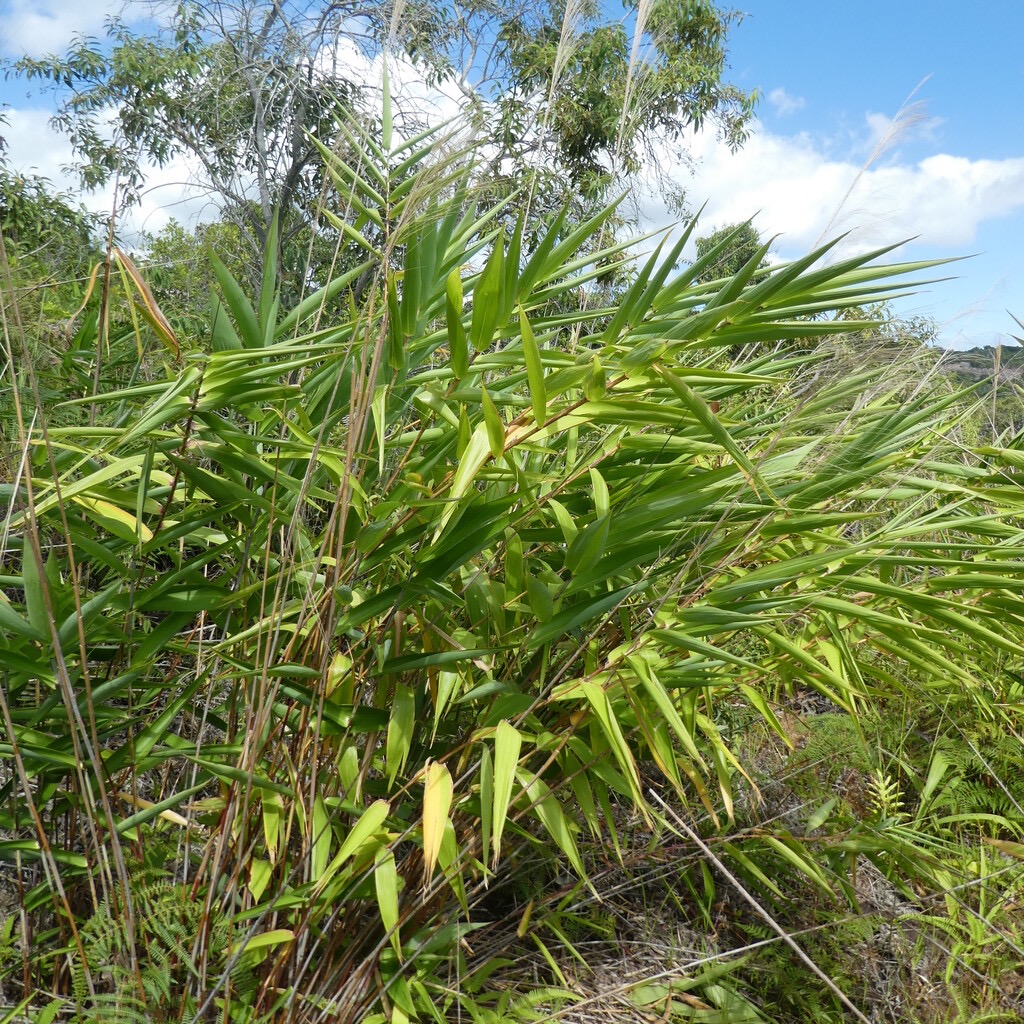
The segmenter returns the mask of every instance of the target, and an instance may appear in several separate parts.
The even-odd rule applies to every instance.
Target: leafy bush
[[[881,300],[929,265],[873,266],[868,256],[827,263],[828,246],[797,262],[701,283],[719,251],[676,273],[686,239],[659,242],[613,306],[591,305],[593,284],[636,240],[596,243],[614,205],[580,226],[557,216],[528,253],[512,203],[475,208],[473,147],[443,130],[393,141],[385,111],[383,139],[348,125],[353,161],[323,148],[324,163],[355,219],[338,228],[361,255],[351,270],[287,311],[277,302],[273,236],[255,304],[221,264],[214,264],[228,312],[210,325],[208,349],[189,350],[163,379],[79,399],[106,409],[100,425],[59,427],[21,417],[25,470],[0,490],[11,510],[1,611],[3,780],[0,855],[42,867],[23,903],[70,959],[29,957],[26,978],[74,994],[79,1015],[92,1020],[111,990],[87,947],[114,935],[129,968],[116,979],[122,1006],[146,1006],[175,979],[170,1017],[296,1020],[529,1016],[571,994],[542,993],[517,1004],[489,982],[502,953],[489,945],[518,885],[537,894],[574,876],[593,888],[596,860],[620,857],[626,828],[659,828],[663,797],[704,831],[727,828],[749,769],[739,755],[753,722],[790,743],[778,703],[804,691],[855,717],[895,692],[936,707],[953,698],[990,723],[1011,721],[996,658],[1019,659],[1022,637],[1020,492],[992,453],[983,467],[941,441],[962,408],[828,342],[866,324],[825,315]],[[809,845],[780,826],[727,842],[724,855],[770,887],[774,865],[849,897],[841,866],[858,857],[935,881],[892,833],[875,830]],[[134,971],[158,919],[135,866],[163,863],[193,941],[176,932],[159,945],[167,970]],[[707,1021],[754,1012],[718,973],[665,1005]],[[555,930],[566,904],[527,901],[515,928],[558,967],[537,923],[545,912]],[[349,313],[320,324],[317,312],[339,298]],[[723,354],[742,346],[756,356],[731,366]]]

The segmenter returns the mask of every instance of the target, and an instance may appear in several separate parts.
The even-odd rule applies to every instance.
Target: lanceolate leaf
[[[427,767],[425,774],[425,787],[423,801],[423,848],[426,879],[430,878],[436,865],[448,819],[453,793],[453,782],[450,772],[444,764],[439,762],[431,762]]]
[[[389,941],[396,954],[401,960],[402,954],[401,941],[398,928],[399,924],[399,903],[400,881],[394,855],[389,849],[383,849],[378,853],[374,869],[374,882],[378,906],[382,923],[389,936]]]
[[[524,310],[519,307],[519,319],[531,404],[535,422],[538,427],[542,426],[547,418],[547,397],[544,370],[538,346],[531,326]]]
[[[481,402],[488,439],[489,448],[492,458],[500,458],[504,450],[505,442],[505,428],[499,412],[484,386],[481,392]]]
[[[492,343],[502,310],[504,301],[504,233],[502,232],[495,241],[491,254],[473,289],[473,302],[470,332],[470,341],[474,349],[481,351],[487,349]]]
[[[500,859],[501,844],[515,781],[522,741],[520,733],[506,721],[502,720],[498,725],[495,732],[495,749],[493,765],[493,810],[490,816],[491,825],[493,830],[493,865],[497,865]]]
[[[448,337],[452,363],[452,370],[456,377],[462,379],[469,373],[469,353],[467,337],[462,319],[463,305],[463,294],[460,272],[457,268],[452,270],[448,276],[446,286],[446,302]]]
[[[339,849],[323,873],[317,885],[318,890],[325,888],[343,866],[365,845],[371,841],[373,836],[381,829],[389,812],[389,804],[383,800],[378,800],[361,812]]]

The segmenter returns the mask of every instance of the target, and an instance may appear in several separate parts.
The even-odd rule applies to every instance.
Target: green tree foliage
[[[216,279],[210,256],[215,255],[236,279],[245,280],[250,276],[247,248],[237,225],[227,220],[202,224],[190,231],[172,219],[160,232],[146,239],[144,267],[147,281],[159,306],[186,337],[194,337],[201,333],[209,315],[211,300],[215,297]]]
[[[70,194],[55,192],[51,182],[36,175],[22,175],[0,164],[0,229],[4,234],[8,258],[15,264],[30,265],[29,274],[37,285],[59,282],[72,287],[88,276],[99,252],[97,221]]]
[[[89,285],[101,255],[96,219],[87,213],[72,196],[55,192],[50,182],[36,175],[21,175],[0,162],[0,232],[5,263],[0,280],[0,317],[9,329],[24,331],[30,358],[37,371],[39,395],[49,405],[60,400],[68,383],[64,358],[76,333],[75,312],[85,305],[87,316],[92,315],[97,303],[89,301]],[[28,408],[34,407],[23,360],[12,359],[6,351],[5,371],[0,377],[0,470],[9,467],[16,444],[14,389],[24,394]]]
[[[498,199],[508,194],[501,169],[511,160],[514,178],[527,165],[544,170],[542,214],[570,193],[597,194],[606,169],[636,170],[646,142],[713,121],[734,145],[742,141],[755,99],[724,82],[727,33],[737,16],[703,0],[665,0],[624,8],[625,23],[592,2],[576,7],[567,36],[558,10],[544,0],[515,3],[404,4],[399,17],[386,3],[314,5],[302,0],[224,0],[202,5],[185,0],[176,7],[163,30],[139,32],[114,18],[103,41],[80,39],[65,55],[19,59],[8,71],[52,86],[60,99],[53,125],[70,139],[79,158],[82,183],[90,188],[117,177],[125,203],[134,201],[144,184],[147,160],[161,165],[177,155],[188,156],[225,216],[239,224],[256,266],[275,217],[284,273],[290,261],[297,291],[302,267],[330,266],[337,237],[318,214],[330,202],[311,135],[344,153],[351,142],[336,132],[340,114],[360,110],[368,82],[350,67],[353,48],[366,58],[379,54],[385,42],[415,60],[428,81],[454,80],[486,122],[496,144],[488,177]],[[639,56],[630,49],[626,22],[634,23]],[[405,112],[407,128],[423,115],[411,108]],[[358,219],[358,211],[334,210],[345,220]]]
[[[739,224],[726,225],[696,239],[695,247],[697,260],[706,262],[699,276],[703,282],[736,276],[753,258],[758,269],[763,269],[769,265],[764,257],[767,250],[758,232],[749,221]]]
[[[756,97],[726,82],[726,45],[729,28],[740,16],[708,1],[655,0],[652,4],[627,5],[627,20],[609,22],[604,8],[596,3],[542,8],[517,14],[502,25],[503,55],[513,73],[498,106],[508,130],[503,137],[510,152],[522,160],[535,146],[556,158],[548,166],[564,168],[575,185],[587,187],[605,179],[609,171],[632,173],[639,169],[649,143],[656,138],[678,140],[683,132],[712,122],[731,146],[738,147],[744,140]],[[532,133],[522,132],[523,123],[538,113],[540,128]],[[567,29],[573,33],[567,56],[564,41]]]

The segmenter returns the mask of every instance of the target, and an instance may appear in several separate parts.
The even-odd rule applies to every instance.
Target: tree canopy
[[[764,244],[759,233],[749,221],[738,224],[728,224],[695,239],[696,259],[700,261],[711,255],[700,275],[701,280],[708,281],[734,276],[752,259],[756,257],[758,268],[763,269],[768,265],[766,258],[768,246]]]
[[[677,142],[684,131],[713,122],[734,146],[743,140],[755,99],[727,82],[726,43],[738,15],[705,0],[657,0],[650,4],[625,4],[617,17],[592,0],[561,9],[545,0],[406,4],[399,10],[386,3],[316,5],[304,0],[216,0],[205,5],[186,0],[165,11],[156,27],[134,28],[122,18],[111,20],[104,40],[80,38],[63,56],[26,57],[8,66],[8,73],[47,83],[59,94],[54,126],[72,141],[83,185],[91,187],[116,179],[125,202],[134,202],[145,184],[147,165],[185,156],[223,215],[239,223],[255,255],[262,252],[275,213],[283,248],[315,221],[318,205],[330,202],[313,138],[344,151],[352,143],[338,132],[341,111],[366,111],[365,96],[379,86],[379,70],[371,71],[371,62],[385,52],[402,55],[428,85],[454,85],[494,140],[490,177],[515,176],[528,166],[545,179],[545,193],[599,195],[611,171],[635,171],[655,137]]]

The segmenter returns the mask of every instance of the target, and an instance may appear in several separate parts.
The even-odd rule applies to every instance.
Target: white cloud
[[[14,170],[25,175],[38,175],[51,182],[56,191],[72,193],[90,210],[107,218],[113,208],[113,188],[109,185],[90,193],[82,193],[77,177],[68,170],[76,161],[68,138],[55,132],[49,125],[51,110],[12,106],[5,111],[6,124],[1,131],[8,145],[7,164]],[[118,210],[118,233],[131,246],[142,232],[158,233],[172,218],[188,226],[217,216],[219,197],[201,184],[203,177],[198,161],[178,155],[162,167],[150,166],[146,173],[146,186],[136,207]],[[464,99],[454,83],[444,83],[437,87],[428,85],[422,71],[402,56],[388,57],[389,78],[395,112],[395,144],[414,135],[428,125],[444,123],[457,115]],[[352,41],[343,38],[332,55],[321,55],[321,61],[333,60],[348,75],[372,91],[380,89],[382,82],[382,57],[367,58]],[[235,183],[244,192],[251,183],[241,180]],[[368,106],[373,109],[379,98],[368,98]],[[113,107],[107,113],[107,120],[113,123]]]
[[[395,118],[395,130],[398,138],[410,138],[428,125],[440,124],[456,116],[465,104],[465,99],[455,82],[445,81],[435,84],[428,83],[425,71],[401,54],[390,54],[387,58],[388,77]],[[370,90],[368,108],[378,114],[383,80],[384,56],[379,53],[369,58],[351,38],[339,37],[329,51],[325,50],[318,55],[317,64],[321,71],[337,74],[342,67],[344,76]]]
[[[113,187],[109,186],[89,193],[81,192],[77,177],[67,170],[75,161],[69,140],[50,129],[47,112],[35,109],[12,108],[5,112],[8,124],[3,130],[9,149],[8,163],[13,170],[26,175],[37,175],[49,180],[57,191],[72,193],[89,211],[108,217],[113,207]],[[118,232],[130,245],[140,232],[156,233],[172,218],[184,223],[193,223],[203,215],[212,216],[216,213],[204,191],[195,184],[197,177],[192,163],[182,158],[175,158],[162,168],[151,167],[147,176],[147,186],[138,205],[126,211],[119,211]]]
[[[1024,208],[1024,157],[999,160],[971,159],[939,153],[912,164],[896,161],[864,168],[852,161],[834,158],[806,134],[787,136],[760,130],[734,155],[709,132],[696,136],[691,147],[697,160],[695,177],[678,181],[694,209],[707,199],[704,221],[709,227],[744,220],[756,214],[756,224],[764,236],[781,233],[780,246],[784,251],[804,251],[823,238],[852,230],[850,245],[863,249],[917,236],[922,244],[958,248],[972,244],[980,224],[990,219],[1004,217]],[[645,221],[654,225],[672,220],[663,204],[653,202],[645,212]]]
[[[124,6],[123,0],[92,0],[88,4],[77,0],[5,0],[0,10],[4,23],[3,33],[0,37],[0,50],[10,56],[32,55],[37,56],[47,53],[62,53],[76,34],[95,35],[102,32],[106,19]]]
[[[779,87],[772,90],[767,94],[767,99],[779,117],[785,117],[803,108],[806,104],[805,98],[791,95],[783,88]]]
[[[784,258],[800,255],[825,239],[850,230],[843,252],[862,251],[919,235],[920,243],[954,255],[975,245],[980,227],[1024,214],[1024,156],[1001,159],[972,159],[940,152],[911,162],[897,149],[882,147],[882,157],[864,168],[862,158],[886,140],[927,142],[939,120],[926,118],[912,104],[895,118],[868,112],[856,139],[768,132],[761,124],[740,152],[733,154],[708,131],[694,137],[688,146],[696,170],[667,148],[662,155],[661,168],[695,210],[707,199],[700,232],[755,216],[755,224],[763,236],[781,235],[774,247]],[[209,198],[195,187],[194,169],[181,160],[151,173],[150,186],[124,231],[158,231],[172,216],[185,223],[215,212]],[[8,111],[10,125],[2,133],[9,139],[11,163],[20,170],[35,170],[60,186],[74,187],[60,169],[72,159],[67,141],[48,130],[44,111],[16,108]],[[397,119],[396,137],[409,136],[419,127],[448,119],[462,107],[464,99],[452,82],[436,88],[427,84],[421,72],[402,58],[392,57],[388,63],[396,107],[411,116]],[[84,29],[83,8],[60,0],[45,0],[41,6],[30,6],[27,0],[8,0],[7,51],[61,49],[74,30]],[[946,318],[952,329],[977,339],[976,313],[999,314],[1007,306],[1019,309],[1006,268],[1019,264],[1019,258],[992,254],[994,273],[963,296],[960,312],[950,311]],[[369,58],[350,43],[342,42],[329,57],[368,86],[371,95],[381,84],[381,58]],[[644,228],[667,225],[678,219],[655,186],[653,173],[639,208]],[[803,108],[804,101],[781,88],[770,91],[767,99],[780,117]],[[108,192],[84,197],[89,207],[108,214],[112,200]],[[90,24],[98,25],[115,4],[105,2],[89,12]]]
[[[797,258],[824,241],[849,232],[830,260],[914,238],[917,242],[895,258],[912,259],[963,255],[974,249],[982,250],[981,257],[937,273],[956,277],[897,304],[903,314],[934,316],[938,321],[943,342],[957,348],[993,343],[1015,328],[1004,310],[1020,310],[1021,261],[1012,226],[1024,222],[1024,157],[979,160],[940,152],[912,162],[889,150],[880,162],[864,166],[858,159],[833,155],[832,140],[801,134],[774,134],[760,127],[741,150],[733,154],[708,131],[692,138],[689,148],[697,163],[693,177],[665,150],[662,163],[694,212],[707,202],[697,234],[752,217],[763,238],[779,235],[773,248],[783,258]],[[655,192],[653,175],[640,209],[642,228],[651,229],[672,224],[679,219]]]

